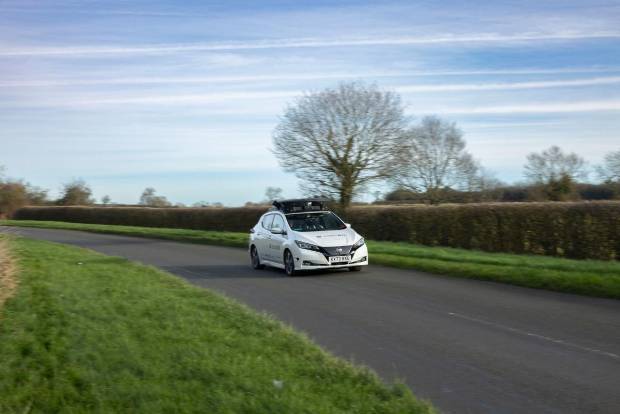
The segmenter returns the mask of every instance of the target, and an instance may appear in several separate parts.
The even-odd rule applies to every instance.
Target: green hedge
[[[88,207],[25,207],[17,211],[12,218],[19,220],[43,220],[99,224],[127,225],[132,226],[178,228],[224,231],[246,232],[256,224],[260,216],[267,210],[263,207],[233,208],[158,208],[136,207]]]
[[[496,203],[426,206],[352,207],[345,216],[356,230],[367,237],[376,240],[402,241],[432,246],[445,246],[494,252],[505,252],[521,254],[535,254],[582,259],[620,259],[620,202],[549,202],[545,203]]]
[[[369,239],[407,242],[432,246],[445,246],[496,252],[537,254],[582,259],[620,259],[620,202],[602,202],[532,203],[494,203],[428,206],[415,205],[403,206],[359,206],[350,208],[343,216],[356,230]],[[14,218],[24,220],[45,220],[103,224],[109,224],[244,232],[254,226],[261,214],[265,211],[265,207],[235,208],[173,208],[165,209],[129,207],[26,207],[17,211]]]

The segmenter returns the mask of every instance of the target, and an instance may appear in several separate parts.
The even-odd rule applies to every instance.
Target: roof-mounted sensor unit
[[[292,199],[290,200],[277,200],[273,202],[274,209],[281,211],[286,214],[290,213],[294,213],[312,211],[323,211],[325,207],[326,200],[318,199]]]

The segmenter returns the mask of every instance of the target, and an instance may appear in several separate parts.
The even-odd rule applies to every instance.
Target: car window
[[[330,212],[323,212],[319,213],[310,213],[288,214],[286,217],[290,227],[293,231],[302,232],[324,231],[335,230],[341,230],[346,229],[346,225],[334,214]]]
[[[274,215],[273,223],[272,223],[271,227],[271,231],[278,230],[283,230],[285,229],[284,225],[284,221],[280,215]]]
[[[262,220],[262,227],[268,230],[270,230],[274,216],[274,214],[269,214],[265,216],[264,216]]]

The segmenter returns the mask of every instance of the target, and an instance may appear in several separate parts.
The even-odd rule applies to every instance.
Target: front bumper
[[[324,253],[305,249],[296,249],[297,251],[295,255],[295,266],[297,270],[308,270],[329,269],[346,268],[354,266],[364,266],[368,265],[368,251],[365,244],[353,252],[351,259],[347,262],[342,262],[335,264],[330,264],[328,257]]]

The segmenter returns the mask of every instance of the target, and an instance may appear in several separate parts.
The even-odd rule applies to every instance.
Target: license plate
[[[339,263],[345,263],[350,261],[350,256],[330,256],[329,259],[330,264]]]

